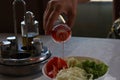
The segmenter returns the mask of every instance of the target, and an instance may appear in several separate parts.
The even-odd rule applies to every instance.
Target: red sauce
[[[64,42],[68,40],[71,36],[71,29],[65,24],[60,24],[56,26],[55,26],[52,31],[52,37],[55,42],[60,42],[58,43],[63,42]]]

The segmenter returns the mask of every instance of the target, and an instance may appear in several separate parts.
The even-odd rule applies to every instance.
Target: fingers
[[[50,14],[53,10],[52,6],[51,8],[52,4],[51,6],[51,1],[49,1],[47,5],[47,7],[44,13],[43,20],[43,26],[45,31],[46,29],[46,25],[48,18]]]
[[[50,34],[51,33],[53,26],[55,23],[55,22],[58,18],[61,12],[61,8],[62,7],[58,6],[56,7],[55,7],[53,11],[51,13],[47,21],[46,28],[47,32],[45,33]]]
[[[78,4],[77,0],[50,0],[47,6],[45,13],[44,12],[43,23],[44,29],[46,34],[50,34],[52,30],[53,26],[55,22],[58,18],[58,17],[61,13],[65,13],[66,17],[67,15],[67,20],[66,24],[70,27],[72,27],[73,26],[76,15],[76,11],[77,5]]]
[[[73,3],[71,8],[68,12],[67,17],[68,18],[67,21],[67,25],[71,28],[73,25],[76,18],[77,5],[77,1],[73,1],[72,3]]]
[[[56,0],[51,0],[48,4],[48,5],[44,14],[43,22],[44,28],[46,34],[50,34],[53,27],[53,25],[58,18],[58,17],[61,12],[61,7],[58,1]]]
[[[70,13],[67,18],[68,18],[67,23],[67,25],[71,28],[73,25],[76,17],[74,16],[77,14],[74,14]]]
[[[68,19],[68,23],[67,23],[70,28],[72,28],[74,24],[76,17],[74,16],[69,16]]]

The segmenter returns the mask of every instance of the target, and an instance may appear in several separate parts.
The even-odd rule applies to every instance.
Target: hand
[[[70,27],[72,27],[73,26],[76,15],[77,6],[78,2],[78,0],[50,0],[48,3],[47,7],[44,14],[43,23],[44,29],[46,34],[50,34],[51,31],[53,27],[53,25],[58,18],[59,15],[64,13],[67,18],[66,24]]]

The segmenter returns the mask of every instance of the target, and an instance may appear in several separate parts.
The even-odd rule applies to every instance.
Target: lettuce
[[[104,75],[108,70],[108,66],[106,64],[102,63],[97,63],[93,61],[87,60],[81,63],[76,65],[76,66],[85,70],[88,74],[92,74],[93,75],[93,79],[96,79]]]
[[[104,75],[108,70],[108,66],[103,62],[97,59],[92,58],[88,57],[70,57],[68,58],[67,59],[67,63],[69,67],[78,67],[85,70],[87,73],[88,74],[89,74],[93,75],[93,79],[96,79]]]

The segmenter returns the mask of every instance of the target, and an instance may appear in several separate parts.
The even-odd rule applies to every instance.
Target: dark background
[[[84,4],[86,5],[82,4],[81,4],[78,6],[79,8],[75,25],[75,27],[73,27],[73,36],[82,36],[99,37],[106,37],[106,35],[110,29],[111,25],[112,27],[112,22],[117,19],[120,15],[119,13],[120,9],[120,0],[115,0],[111,3],[96,3]],[[14,33],[14,29],[13,14],[13,6],[12,4],[14,0],[2,0],[0,3],[0,33]],[[43,25],[43,14],[46,7],[46,5],[49,0],[25,0],[26,4],[27,11],[32,11],[34,13],[35,17],[35,19],[39,21],[39,31],[41,35],[44,34]],[[17,11],[16,10],[17,18],[17,29],[19,33],[21,32],[20,23],[22,20],[23,22],[23,7],[21,3],[17,3],[16,9]],[[104,13],[99,11],[97,12],[93,13],[94,12],[90,12],[90,17],[89,17],[87,17],[89,13],[83,13],[88,11],[84,11],[90,9],[94,11],[95,10],[99,9],[101,9],[101,11],[107,10],[107,9],[103,7],[106,7],[107,4],[107,6],[111,5],[113,10],[113,13],[112,10],[108,9],[110,13],[107,13],[103,14]],[[102,15],[104,15],[103,18],[106,18],[102,20],[106,20],[107,21],[97,22],[96,20],[92,20],[94,18],[97,16],[99,19],[99,15],[100,14],[100,17],[102,13]],[[104,25],[98,28],[97,28],[99,24],[100,24],[103,23]],[[89,21],[94,21],[96,21],[92,23],[88,22],[89,20],[89,18],[92,19]],[[83,24],[86,22],[92,24],[91,25],[87,24]],[[94,33],[93,35],[93,31],[95,33],[96,31],[96,36]],[[98,6],[100,7],[93,7],[95,6],[99,5]],[[85,17],[87,18],[87,22],[86,19],[83,18]],[[109,16],[110,15],[110,17],[112,18],[108,18]],[[98,20],[99,21],[102,17]],[[91,16],[92,14],[93,16],[93,17]],[[87,32],[85,31],[88,30]],[[109,15],[108,15],[106,14],[109,14]],[[104,16],[106,15],[108,16]],[[83,22],[84,20],[85,22]],[[89,27],[87,26],[89,25]],[[95,24],[95,28],[94,26]],[[99,13],[98,12],[100,12],[100,13]],[[93,15],[94,14],[96,15]],[[108,19],[110,20],[107,20]],[[79,26],[80,25],[82,26]],[[102,27],[104,28],[101,28]]]
[[[14,24],[13,17],[13,6],[12,4],[14,0],[2,0],[0,3],[0,33],[13,33],[14,31],[14,27],[13,29]],[[26,3],[26,7],[27,11],[32,11],[34,13],[35,17],[36,20],[39,21],[39,28],[40,34],[44,34],[43,27],[43,16],[44,10],[46,6],[48,0],[24,0]],[[23,16],[24,13],[23,8],[23,4],[19,2],[16,3],[16,8],[17,22],[17,29],[19,33],[21,32],[20,25],[21,21],[23,21],[24,17],[23,19],[24,14]]]

